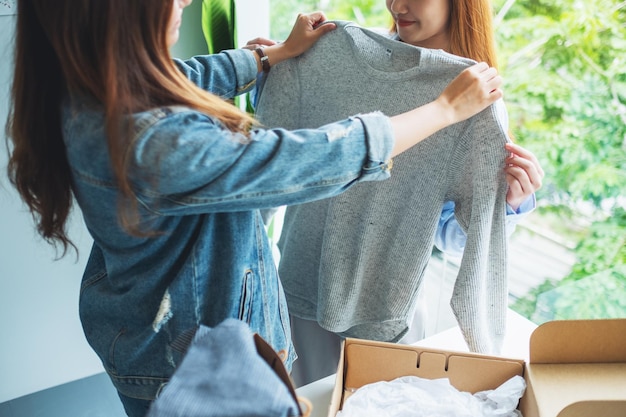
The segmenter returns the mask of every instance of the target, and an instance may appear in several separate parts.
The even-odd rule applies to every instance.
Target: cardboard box
[[[365,384],[411,375],[429,379],[449,378],[451,384],[460,390],[474,393],[480,391],[494,389],[515,375],[523,376],[528,386],[518,408],[525,417],[626,417],[626,319],[595,320],[555,321],[540,325],[530,336],[530,360],[507,358],[356,339],[347,338],[344,342],[328,416],[334,417],[350,394]]]

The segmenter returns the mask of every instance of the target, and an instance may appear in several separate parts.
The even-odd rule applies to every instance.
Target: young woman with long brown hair
[[[64,227],[75,202],[94,241],[80,292],[80,318],[88,341],[98,355],[120,395],[128,416],[142,416],[182,359],[170,344],[200,324],[213,327],[230,316],[245,321],[280,353],[288,369],[294,359],[285,300],[259,209],[314,200],[337,194],[355,182],[387,179],[389,159],[438,130],[474,115],[502,96],[498,72],[483,63],[467,69],[435,101],[392,119],[379,113],[361,115],[316,129],[294,131],[261,129],[252,118],[224,100],[252,89],[259,71],[302,53],[333,27],[320,12],[299,16],[287,41],[255,52],[244,48],[185,60],[172,60],[168,50],[177,40],[183,10],[192,0],[18,0],[15,66],[7,133],[10,153],[8,175],[31,210],[40,235],[66,252],[73,244]],[[330,141],[328,132],[339,129],[346,130],[343,139]]]

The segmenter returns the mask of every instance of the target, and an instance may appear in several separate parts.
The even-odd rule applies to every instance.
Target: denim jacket
[[[63,109],[63,134],[72,175],[74,194],[94,243],[84,274],[80,296],[80,317],[86,336],[121,395],[151,401],[172,374],[181,358],[169,345],[182,332],[200,325],[213,327],[229,317],[244,321],[278,351],[288,370],[296,356],[292,348],[286,304],[260,210],[333,196],[359,181],[386,179],[389,175],[389,160],[393,141],[388,117],[378,113],[360,115],[316,129],[294,131],[254,129],[247,138],[225,129],[218,120],[190,108],[180,106],[156,108],[133,115],[133,129],[128,156],[129,176],[135,193],[141,227],[155,232],[152,237],[131,237],[118,223],[118,189],[110,164],[105,136],[103,109],[83,98],[71,97]],[[253,88],[258,69],[251,51],[242,49],[176,62],[180,69],[197,85],[227,99]]]

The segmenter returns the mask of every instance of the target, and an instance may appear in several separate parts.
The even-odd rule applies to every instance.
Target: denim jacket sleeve
[[[191,109],[180,108],[175,110],[148,112],[149,123],[140,123],[143,129],[136,134],[131,163],[130,173],[142,205],[156,214],[182,214],[250,210],[296,204],[336,195],[358,181],[386,179],[389,175],[390,159],[393,140],[389,118],[380,113],[363,114],[318,128],[290,131],[283,129],[253,129],[248,137],[231,132],[215,119]]]
[[[185,76],[201,88],[219,96],[223,98],[232,98],[248,91],[255,85],[257,74],[257,64],[252,51],[245,49],[233,49],[214,54],[196,56],[187,60],[173,59]]]

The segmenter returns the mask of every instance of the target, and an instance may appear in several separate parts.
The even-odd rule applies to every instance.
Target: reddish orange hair
[[[460,56],[469,58],[479,62],[483,61],[494,67],[497,67],[497,61],[493,25],[493,9],[490,0],[450,0],[450,16],[449,20],[450,42],[450,53]],[[394,33],[396,32],[395,22],[390,30]]]

